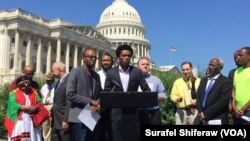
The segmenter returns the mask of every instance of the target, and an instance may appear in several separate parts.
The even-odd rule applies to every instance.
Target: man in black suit
[[[69,128],[68,119],[70,104],[66,97],[66,86],[68,78],[68,74],[66,73],[66,69],[65,64],[64,64],[61,62],[55,62],[52,66],[52,72],[55,77],[59,79],[58,80],[56,83],[54,94],[54,98],[52,112],[52,137],[53,141],[71,141],[69,133]]]
[[[120,45],[116,50],[116,55],[119,60],[119,65],[116,67],[112,68],[107,71],[105,84],[104,91],[111,91],[113,88],[113,91],[121,92],[138,91],[139,86],[141,87],[142,91],[150,91],[150,89],[146,81],[145,80],[143,75],[141,71],[137,68],[130,65],[130,61],[133,54],[133,49],[128,45]],[[119,108],[112,108],[111,111],[112,132],[113,136],[113,141],[122,141],[121,133],[122,125],[121,120],[122,110]]]
[[[232,82],[228,78],[224,76],[220,73],[223,67],[224,63],[220,58],[212,58],[209,64],[209,70],[210,76],[202,79],[199,86],[196,94],[197,96],[197,102],[196,106],[198,110],[198,115],[194,123],[195,124],[208,124],[208,122],[212,120],[216,120],[222,124],[228,124],[229,120],[228,119],[229,110],[228,107],[229,101],[231,97],[232,91]]]

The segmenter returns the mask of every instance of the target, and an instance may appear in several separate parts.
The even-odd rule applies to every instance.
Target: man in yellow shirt
[[[192,70],[192,63],[190,62],[183,62],[181,65],[183,77],[176,80],[174,83],[170,96],[171,100],[176,104],[177,108],[176,115],[175,113],[176,121],[176,125],[192,125],[197,114],[198,113],[196,109],[195,108],[196,102],[195,91],[196,91],[198,87],[200,82],[200,78],[194,77]]]
[[[235,125],[240,125],[249,124],[249,121],[246,120],[250,118],[250,98],[249,94],[250,90],[249,83],[250,85],[250,47],[244,47],[242,48],[241,48],[238,57],[237,55],[238,63],[241,67],[237,68],[234,74],[234,78],[233,89],[232,93],[233,97],[232,105],[234,114],[234,118],[233,120]]]

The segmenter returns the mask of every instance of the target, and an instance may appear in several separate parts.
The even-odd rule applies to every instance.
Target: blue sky
[[[230,69],[234,68],[233,53],[238,49],[245,46],[250,46],[250,0],[127,0],[129,4],[137,10],[146,29],[146,37],[151,43],[151,59],[158,65],[166,65],[173,64],[179,67],[182,61],[191,61],[193,65],[201,70],[207,67],[209,60],[214,57],[220,57],[226,62],[222,74],[227,75]],[[112,0],[1,0],[0,10],[12,9],[17,8],[21,8],[25,10],[48,19],[61,18],[76,24],[85,24],[95,26],[98,24],[101,13],[114,1]],[[170,47],[174,47],[177,48],[177,52],[170,52]]]

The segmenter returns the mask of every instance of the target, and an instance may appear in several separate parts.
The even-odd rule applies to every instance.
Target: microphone
[[[121,88],[120,84],[116,81],[114,80],[112,80],[112,83],[116,85],[117,87]]]
[[[120,88],[121,87],[119,83],[117,81],[113,80],[112,81],[112,82],[114,85],[111,90],[112,93],[116,87]]]

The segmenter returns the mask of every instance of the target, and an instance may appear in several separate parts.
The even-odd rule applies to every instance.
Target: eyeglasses
[[[83,56],[91,59],[97,59],[97,56],[90,56],[87,55]]]

